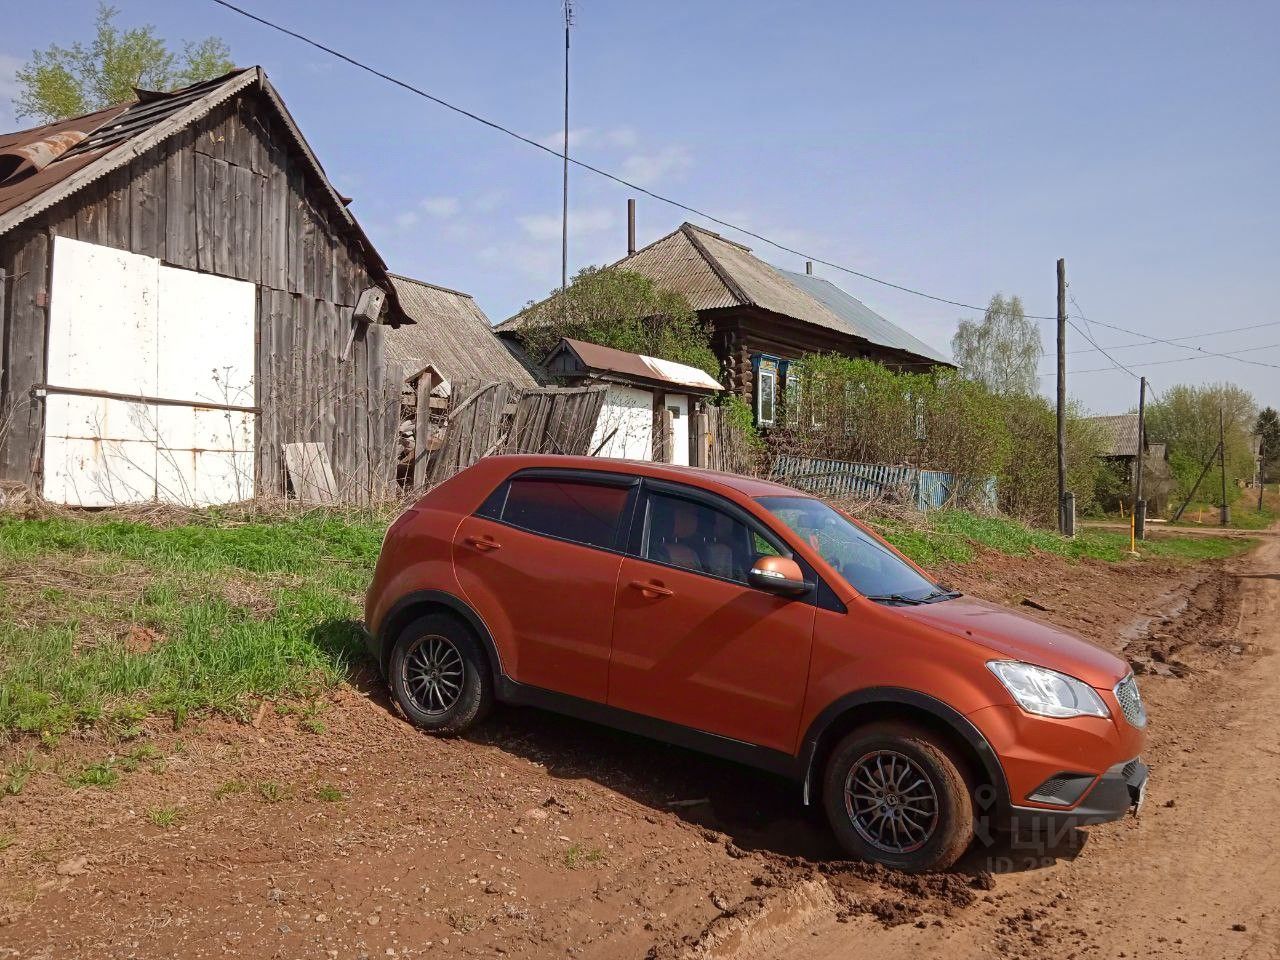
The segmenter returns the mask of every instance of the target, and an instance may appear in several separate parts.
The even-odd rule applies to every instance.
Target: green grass
[[[110,761],[105,761],[97,763],[90,764],[71,774],[66,777],[66,784],[72,788],[93,787],[100,789],[109,789],[115,786],[119,781],[120,777],[115,764]]]
[[[312,696],[346,678],[351,661],[360,656],[359,597],[370,578],[385,527],[383,519],[323,514],[271,523],[198,523],[164,528],[127,521],[61,518],[37,520],[0,519],[0,570],[90,562],[91,584],[103,583],[102,590],[44,587],[21,596],[9,587],[0,592],[0,730],[54,737],[78,725],[102,725],[122,738],[139,735],[145,715],[168,712],[178,724],[193,712],[210,709],[241,715],[249,698],[260,696]],[[240,603],[235,590],[222,591],[229,581],[246,583],[265,596],[266,604]],[[161,640],[141,650],[126,641],[129,627],[142,627]],[[323,724],[313,711],[302,718],[303,729],[322,732]],[[17,611],[36,602],[43,603],[24,623]],[[132,584],[135,594],[123,602],[120,593]],[[112,627],[124,636],[99,637]]]
[[[943,510],[927,513],[922,526],[911,526],[895,520],[873,521],[879,532],[914,561],[926,567],[943,562],[967,562],[975,558],[980,547],[1015,556],[1026,556],[1038,551],[1071,559],[1089,558],[1111,562],[1129,560],[1129,537],[1122,532],[1090,529],[1081,530],[1075,538],[1064,538],[1053,532],[1031,528],[1008,518],[978,516],[961,511]],[[1181,538],[1158,537],[1139,544],[1140,556],[1168,559],[1199,560],[1229,557],[1250,549],[1257,541],[1237,538],[1196,536]]]
[[[316,798],[325,802],[339,802],[344,799],[344,795],[340,789],[331,785],[322,785],[316,788]]]
[[[288,786],[272,781],[265,781],[257,784],[256,791],[260,801],[270,804],[276,804],[288,799],[292,796],[292,791]]]
[[[596,863],[602,861],[604,857],[603,851],[597,847],[588,848],[579,843],[573,843],[567,849],[562,859],[565,866],[571,869],[577,869],[588,864]]]
[[[184,814],[178,807],[160,807],[149,810],[147,815],[150,821],[158,827],[165,828],[171,827],[180,822]]]
[[[21,793],[25,787],[31,774],[35,769],[35,756],[29,753],[21,759],[13,762],[6,766],[3,776],[0,780],[0,796],[15,796]]]

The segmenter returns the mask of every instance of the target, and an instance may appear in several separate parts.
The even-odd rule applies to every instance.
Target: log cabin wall
[[[893,369],[924,371],[920,366],[901,366],[908,361],[902,354],[838,332],[751,307],[736,307],[723,310],[703,311],[701,316],[710,322],[712,331],[712,346],[721,362],[722,381],[727,391],[740,397],[754,409],[754,384],[752,356],[763,353],[784,360],[799,360],[808,354],[835,352],[845,356],[873,360]]]
[[[257,284],[256,362],[256,490],[259,495],[284,491],[282,443],[308,441],[326,443],[340,488],[355,499],[378,493],[393,480],[400,385],[384,360],[383,327],[369,326],[342,357],[352,333],[353,309],[363,288],[388,285],[335,211],[281,119],[257,85],[248,88],[128,164],[0,237],[0,273],[9,275],[4,295],[0,374],[0,479],[40,486],[44,403],[30,398],[32,385],[44,382],[53,237],[69,237],[156,258],[170,265]]]

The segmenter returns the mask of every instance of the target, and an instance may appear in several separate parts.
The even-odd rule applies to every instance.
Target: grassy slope
[[[169,712],[178,723],[192,710],[213,709],[238,713],[252,696],[308,698],[344,679],[359,650],[360,596],[371,575],[387,520],[379,517],[316,514],[282,521],[240,523],[214,520],[167,527],[102,518],[22,520],[0,518],[0,735],[13,730],[53,738],[78,724],[97,724],[126,735],[148,713]],[[930,515],[923,528],[887,521],[877,524],[888,538],[921,564],[972,559],[976,544],[1018,556],[1036,551],[1114,561],[1126,560],[1127,538],[1119,533],[1092,530],[1071,541],[1008,521],[944,510]],[[1144,555],[1193,559],[1220,557],[1247,549],[1251,542],[1203,537],[1154,541],[1142,547]]]
[[[160,528],[141,523],[84,519],[0,520],[0,731],[8,729],[55,736],[78,723],[102,722],[124,730],[150,711],[171,712],[177,719],[204,707],[236,712],[249,695],[306,695],[345,678],[349,662],[359,655],[359,598],[371,574],[385,526],[384,521],[330,516],[234,525],[194,524]]]

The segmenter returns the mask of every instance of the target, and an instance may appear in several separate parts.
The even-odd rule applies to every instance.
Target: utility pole
[[[1258,507],[1257,507],[1259,514],[1263,509],[1263,495],[1265,488],[1265,476],[1264,472],[1265,462],[1265,438],[1260,435],[1259,439],[1258,462]]]
[[[1224,427],[1224,413],[1220,406],[1219,417],[1219,442],[1218,449],[1221,474],[1221,493],[1220,524],[1225,527],[1230,525],[1230,509],[1227,502],[1226,485]]]
[[[570,31],[573,20],[572,0],[564,0],[565,43],[564,92],[563,166],[562,213],[562,280],[561,284],[562,308],[567,317],[568,305],[566,293],[567,289],[568,208],[569,166],[568,154],[569,144],[569,101]]]
[[[1074,505],[1069,499],[1066,487],[1066,408],[1067,398],[1066,375],[1066,277],[1065,258],[1057,260],[1057,455],[1059,532],[1067,536],[1074,536]]]
[[[1145,439],[1145,406],[1146,380],[1144,376],[1140,380],[1140,394],[1138,416],[1138,442],[1136,471],[1136,484],[1133,514],[1134,531],[1136,539],[1141,540],[1145,539],[1146,502],[1143,496]]]

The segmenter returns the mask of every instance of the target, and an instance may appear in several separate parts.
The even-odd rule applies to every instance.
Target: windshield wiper
[[[912,598],[899,594],[891,594],[889,595],[868,595],[867,599],[877,602],[894,602],[912,605],[918,605],[927,602],[924,600]]]
[[[964,595],[959,591],[953,590],[939,589],[922,598],[921,602],[935,602],[958,598]]]

